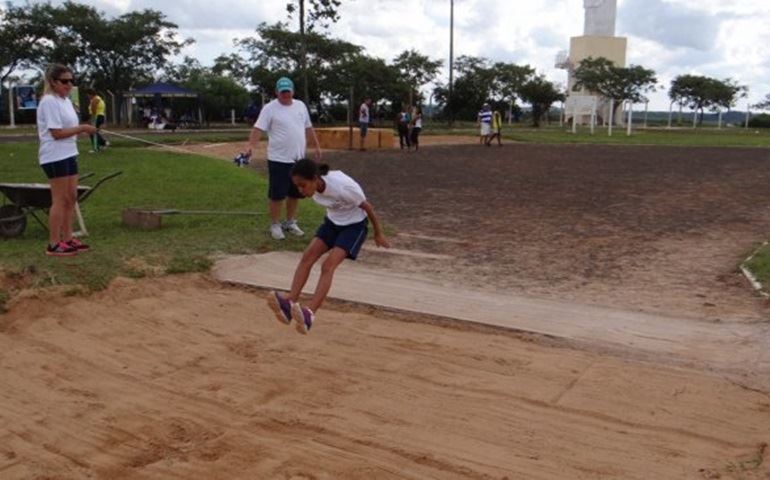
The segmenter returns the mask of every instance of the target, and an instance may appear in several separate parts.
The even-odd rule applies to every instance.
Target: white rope
[[[163,148],[165,148],[179,152],[189,154],[196,154],[194,152],[181,148],[175,146],[158,143],[124,134],[114,132],[103,129],[99,132],[124,138]]]

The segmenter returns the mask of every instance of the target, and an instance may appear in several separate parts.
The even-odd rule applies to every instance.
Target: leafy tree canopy
[[[636,103],[646,101],[646,94],[655,90],[657,83],[657,79],[654,71],[639,66],[621,67],[616,66],[613,62],[603,57],[594,58],[590,57],[583,60],[574,72],[575,84],[573,90],[585,89],[590,92],[594,92],[608,99],[613,99],[618,103],[625,101]]]

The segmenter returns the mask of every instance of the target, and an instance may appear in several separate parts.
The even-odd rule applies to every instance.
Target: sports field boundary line
[[[766,292],[763,285],[750,270],[747,265],[761,249],[768,245],[768,241],[765,241],[747,258],[740,264],[740,269],[742,273],[747,279],[755,290],[761,295],[766,298],[770,298],[770,294]]]

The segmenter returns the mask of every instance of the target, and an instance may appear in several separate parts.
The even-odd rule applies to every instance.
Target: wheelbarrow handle
[[[122,171],[116,171],[105,176],[98,180],[91,188],[87,190],[78,198],[78,202],[81,203],[87,199],[97,188],[100,185],[106,181],[118,176],[122,174]]]

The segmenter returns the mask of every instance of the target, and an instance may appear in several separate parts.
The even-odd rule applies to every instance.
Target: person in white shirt
[[[292,180],[302,194],[311,198],[326,209],[326,217],[305,251],[295,271],[290,291],[287,297],[274,291],[269,294],[268,303],[280,322],[289,325],[293,319],[296,329],[301,333],[308,333],[314,322],[315,312],[322,304],[330,290],[335,269],[347,258],[355,260],[366,238],[368,231],[367,225],[370,220],[374,229],[374,240],[378,247],[390,247],[378,218],[359,184],[340,170],[330,171],[328,165],[319,165],[307,158],[296,163],[291,171]],[[308,279],[312,267],[326,252],[330,252],[322,264],[320,277],[310,302],[305,307],[298,303],[299,296]]]
[[[45,252],[48,256],[71,256],[90,248],[72,235],[77,197],[78,173],[78,162],[77,134],[96,134],[97,128],[88,124],[79,124],[79,118],[69,97],[74,84],[73,72],[66,66],[56,64],[49,67],[45,75],[45,90],[37,110],[37,129],[40,142],[39,151],[39,163],[49,180],[52,204],[49,213],[49,243]]]
[[[270,102],[262,108],[250,135],[246,154],[251,154],[258,146],[262,133],[266,132],[268,136],[267,159],[269,181],[268,196],[270,204],[269,211],[271,220],[270,233],[274,240],[284,240],[284,231],[299,236],[305,235],[296,222],[298,200],[303,197],[291,181],[290,172],[294,163],[306,156],[307,137],[310,137],[315,145],[315,158],[320,161],[321,149],[306,106],[302,101],[293,98],[294,88],[293,82],[289,78],[283,77],[276,82],[276,99]],[[286,204],[286,219],[281,223],[280,216],[284,200]]]
[[[372,101],[370,97],[367,97],[361,105],[359,109],[359,116],[360,138],[360,150],[363,151],[365,150],[365,139],[367,135],[369,125],[371,120],[370,113],[370,109]]]
[[[422,128],[422,123],[423,117],[422,110],[420,107],[416,107],[414,115],[412,120],[411,139],[411,145],[415,146],[415,151],[419,150],[419,136],[421,132]]]

